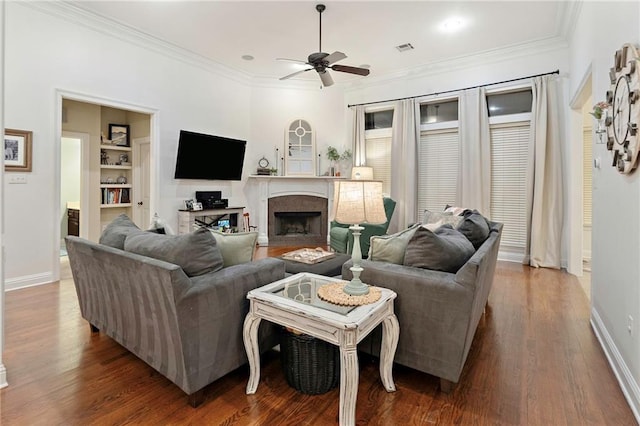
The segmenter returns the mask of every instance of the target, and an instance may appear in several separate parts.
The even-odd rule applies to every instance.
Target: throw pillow
[[[179,265],[188,276],[195,276],[223,269],[223,260],[215,239],[207,229],[199,229],[191,233],[182,235],[169,235],[150,233],[146,232],[130,235],[125,239],[124,250]]]
[[[418,224],[394,234],[382,236],[372,236],[370,240],[370,248],[368,258],[373,261],[380,261],[402,265],[404,261],[405,253],[407,245],[416,230],[420,225]]]
[[[476,211],[466,213],[462,221],[456,228],[460,232],[471,242],[476,250],[481,246],[484,241],[488,238],[490,231],[489,225],[485,217]]]
[[[106,226],[99,239],[99,243],[105,245],[124,250],[125,238],[129,235],[143,232],[127,215],[123,213],[116,218]]]
[[[413,236],[408,243],[404,260],[404,265],[433,270],[455,273],[461,267],[465,264],[475,251],[472,245],[463,234],[448,225],[444,225],[433,232],[424,227],[419,227],[415,232]]]
[[[211,232],[221,253],[225,267],[245,263],[252,261],[256,246],[258,236],[258,232],[224,233],[213,230]]]
[[[437,223],[436,222],[442,221],[442,224],[449,224],[455,227],[462,221],[463,217],[454,215],[450,213],[435,212],[427,210],[426,209],[424,213],[423,224]]]

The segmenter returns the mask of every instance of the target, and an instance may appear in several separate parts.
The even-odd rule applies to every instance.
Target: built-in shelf
[[[132,188],[132,185],[130,184],[120,184],[114,183],[112,184],[101,184],[100,186],[101,190],[103,188]]]
[[[132,150],[131,147],[122,146],[114,145],[107,145],[103,144],[99,146],[101,147],[99,148],[104,149],[119,151],[126,151],[130,152]]]
[[[131,165],[125,166],[127,165],[105,165],[103,164],[99,167],[102,169],[112,169],[127,170],[131,170],[132,168],[132,166]]]
[[[101,204],[100,207],[103,208],[124,208],[131,207],[132,205],[132,203],[116,203],[112,204]]]

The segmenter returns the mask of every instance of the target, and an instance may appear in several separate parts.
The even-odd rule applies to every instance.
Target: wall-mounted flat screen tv
[[[175,173],[175,179],[226,180],[241,180],[246,146],[246,141],[188,131],[181,130],[179,140]]]

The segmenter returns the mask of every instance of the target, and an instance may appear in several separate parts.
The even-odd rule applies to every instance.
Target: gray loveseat
[[[362,260],[362,281],[368,284],[388,288],[396,292],[395,310],[400,326],[400,337],[394,361],[402,365],[439,377],[442,391],[449,392],[459,380],[479,321],[484,311],[492,285],[503,224],[489,221],[489,235],[462,267],[454,273],[431,270],[378,261]],[[380,346],[380,330],[376,330],[358,346],[359,350],[379,356]],[[343,265],[342,277],[349,280],[353,277],[349,268],[353,265],[350,261]]]
[[[195,407],[205,399],[202,388],[247,362],[242,336],[243,321],[248,310],[247,291],[283,278],[285,273],[283,261],[270,258],[232,266],[190,277],[178,265],[83,239],[76,237],[66,237],[66,243],[82,316],[90,323],[92,331],[102,331],[177,385],[189,396],[189,403]],[[260,349],[265,350],[277,345],[277,337],[270,325],[266,323],[261,331]]]

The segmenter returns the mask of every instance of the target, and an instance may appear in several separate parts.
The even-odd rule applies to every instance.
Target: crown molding
[[[446,72],[480,66],[493,64],[516,58],[531,56],[568,48],[568,41],[562,37],[554,36],[533,41],[514,44],[504,47],[486,50],[472,55],[465,55],[438,61],[434,61],[419,67],[409,68],[378,77],[369,78],[365,83],[364,79],[349,83],[345,83],[345,92],[359,90],[387,84],[398,79],[417,79],[436,75]]]
[[[87,10],[65,1],[49,1],[37,2],[26,1],[18,3],[47,14],[67,21],[138,46],[181,62],[185,62],[205,70],[246,85],[251,85],[251,75],[229,67],[188,50],[148,34],[134,27],[120,23],[109,18]]]
[[[583,1],[581,0],[571,1],[561,2],[558,11],[556,19],[556,34],[568,41],[573,34],[582,9]]]

